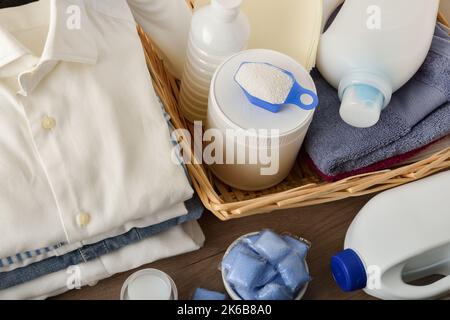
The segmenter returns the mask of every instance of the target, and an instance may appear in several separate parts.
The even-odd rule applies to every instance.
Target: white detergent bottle
[[[328,20],[336,9],[345,1],[343,0],[323,0],[323,14],[322,29],[325,27],[328,21]]]
[[[359,213],[348,230],[345,241],[345,250],[333,257],[331,263],[332,270],[335,280],[342,289],[347,292],[362,289],[368,294],[381,299],[432,299],[446,296],[450,291],[450,170],[419,181],[382,193],[371,200]]]
[[[392,94],[413,77],[423,63],[431,46],[439,5],[439,0],[346,0],[335,20],[321,38],[319,47],[317,65],[319,70],[326,80],[337,89],[342,103],[340,111],[341,116],[348,124],[361,128],[373,126],[378,122],[382,110],[389,104]]]
[[[185,0],[128,0],[130,7],[136,10],[135,18],[137,23],[145,30],[156,45],[159,54],[164,60],[170,72],[177,78],[181,78],[185,61],[185,55],[188,39],[189,29],[192,16],[192,11]]]
[[[181,84],[180,101],[181,108],[185,117],[191,122],[198,121],[205,121],[206,119],[209,91],[212,78],[218,66],[228,58],[246,48],[250,34],[250,26],[247,17],[241,12],[240,8],[243,0],[212,0],[210,5],[205,6],[195,11],[192,20],[187,52],[187,57]]]

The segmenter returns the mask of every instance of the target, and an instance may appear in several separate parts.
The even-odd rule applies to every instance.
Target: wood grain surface
[[[341,292],[332,279],[329,265],[331,256],[342,249],[346,231],[354,217],[371,197],[366,196],[313,207],[283,211],[225,222],[221,222],[211,214],[206,212],[200,222],[206,237],[205,247],[195,252],[163,260],[140,268],[152,267],[162,270],[170,275],[174,280],[178,288],[181,299],[190,299],[195,289],[199,287],[225,292],[218,266],[226,249],[235,239],[244,234],[266,228],[272,229],[278,232],[288,232],[312,241],[312,247],[307,259],[313,279],[304,298],[309,299],[372,299],[361,291],[348,294]],[[122,284],[130,274],[137,270],[133,270],[99,282],[95,287],[89,287],[69,292],[54,299],[118,299]]]

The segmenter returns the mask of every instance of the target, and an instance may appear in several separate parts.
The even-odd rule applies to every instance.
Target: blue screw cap
[[[365,268],[363,263],[356,252],[351,249],[347,249],[339,253],[332,257],[331,262],[331,267],[333,276],[336,282],[343,291],[348,292],[363,289],[367,286],[367,276]]]

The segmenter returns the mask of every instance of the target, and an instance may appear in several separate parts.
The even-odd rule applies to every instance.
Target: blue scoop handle
[[[319,102],[318,97],[316,93],[310,90],[304,88],[296,81],[295,80],[292,88],[287,98],[285,103],[288,104],[293,104],[298,106],[303,109],[307,110],[311,110],[316,108],[317,107]],[[310,104],[306,104],[302,101],[302,97],[306,97],[305,96],[312,102]]]

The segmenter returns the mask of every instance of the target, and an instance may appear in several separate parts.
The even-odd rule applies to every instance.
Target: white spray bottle
[[[439,0],[346,0],[338,15],[330,27],[322,36],[319,47],[317,65],[321,73],[329,83],[339,90],[339,95],[342,103],[340,113],[344,121],[356,127],[369,127],[374,125],[378,122],[382,110],[389,104],[392,94],[413,77],[423,63],[431,46],[439,5]]]

